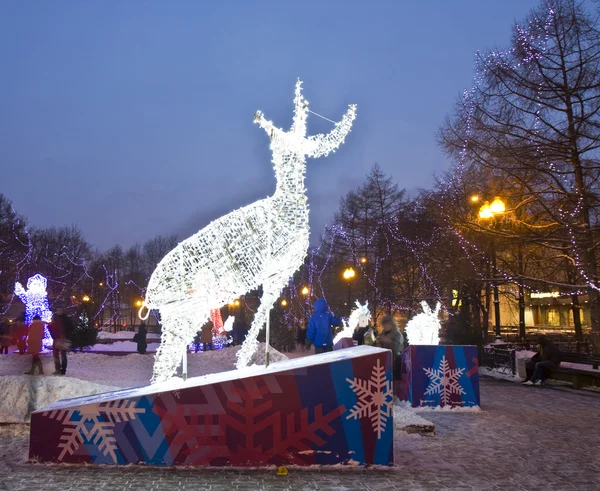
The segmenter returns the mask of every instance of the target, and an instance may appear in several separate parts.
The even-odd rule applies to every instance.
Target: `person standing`
[[[307,333],[307,327],[303,324],[299,326],[297,334],[297,343],[300,348],[303,349],[305,348],[305,345]]]
[[[52,320],[48,327],[51,336],[53,340],[53,349],[52,349],[55,368],[53,375],[65,375],[67,367],[67,343],[64,322],[63,318],[57,313],[52,316]]]
[[[35,368],[37,367],[40,375],[43,375],[43,366],[39,356],[42,350],[42,343],[44,336],[44,325],[39,316],[35,315],[33,318],[31,325],[29,326],[29,330],[27,338],[27,350],[32,356],[32,364],[31,369],[27,372],[24,373],[27,375],[34,375]]]
[[[137,352],[140,354],[146,354],[147,346],[147,329],[145,323],[141,322],[138,332],[134,335],[133,341],[137,343]]]
[[[0,354],[8,354],[8,349],[11,343],[11,339],[10,326],[7,321],[3,318],[0,322]]]
[[[402,333],[399,330],[392,316],[387,315],[382,318],[381,325],[381,331],[374,342],[374,346],[391,350],[392,352],[392,366],[395,380],[399,375],[399,366],[398,362],[404,345],[404,341]]]
[[[14,343],[17,347],[20,355],[25,354],[27,344],[26,340],[27,336],[27,328],[25,324],[25,313],[23,312],[18,318],[16,323],[13,324],[13,329]]]
[[[316,354],[333,351],[333,329],[341,325],[341,320],[328,312],[328,306],[325,299],[320,298],[315,301],[314,308],[314,313],[310,318],[306,336],[306,348],[309,350],[314,343]]]
[[[202,327],[201,334],[201,340],[203,347],[203,351],[207,351],[208,349],[213,350],[213,339],[212,335],[213,325],[212,321],[210,321]]]

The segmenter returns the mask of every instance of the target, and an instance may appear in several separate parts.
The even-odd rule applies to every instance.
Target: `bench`
[[[600,364],[600,356],[588,354],[563,352],[561,356],[563,362],[591,365],[593,369],[584,369],[563,367],[562,365],[557,368],[552,369],[548,369],[548,378],[573,383],[573,388],[578,389],[584,386],[600,386],[600,370],[598,369]]]

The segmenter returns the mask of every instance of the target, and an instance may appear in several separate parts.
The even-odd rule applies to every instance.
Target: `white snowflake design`
[[[449,364],[444,354],[440,362],[439,370],[428,368],[423,369],[430,379],[429,384],[425,392],[425,395],[441,394],[441,398],[440,405],[443,406],[449,404],[451,394],[465,395],[465,391],[459,383],[458,380],[465,370],[465,368],[450,369]]]
[[[66,454],[72,455],[78,449],[80,445],[87,441],[97,446],[104,456],[110,456],[115,464],[117,461],[116,452],[117,446],[113,430],[115,423],[126,422],[136,419],[136,414],[145,413],[145,408],[135,408],[135,401],[120,400],[81,406],[75,409],[63,409],[44,412],[43,415],[61,421],[64,426],[58,447],[62,449],[58,459],[62,461]]]
[[[370,380],[352,379],[346,378],[346,381],[350,383],[350,388],[356,393],[358,400],[356,404],[351,408],[350,413],[346,419],[361,419],[367,416],[371,421],[373,429],[377,434],[377,438],[380,439],[383,432],[392,413],[393,399],[393,390],[391,380],[387,380],[385,370],[378,359],[376,365],[373,366],[372,373]]]

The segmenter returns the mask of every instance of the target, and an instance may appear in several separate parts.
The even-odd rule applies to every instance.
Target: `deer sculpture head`
[[[424,312],[415,316],[407,323],[405,331],[410,345],[439,345],[439,331],[441,327],[438,316],[441,305],[437,303],[436,307],[433,311],[426,302],[422,300],[421,305]]]
[[[270,147],[272,151],[275,170],[279,181],[284,176],[291,176],[295,175],[294,171],[300,171],[303,175],[306,157],[316,158],[325,156],[337,149],[348,133],[356,116],[356,104],[350,105],[342,120],[335,124],[334,130],[327,134],[322,134],[306,137],[307,127],[307,117],[309,112],[309,104],[302,94],[302,82],[298,78],[295,91],[293,124],[288,132],[274,126],[272,122],[266,119],[260,110],[255,113],[254,121],[266,131],[271,141]]]
[[[371,314],[368,305],[368,301],[362,306],[358,300],[356,302],[356,308],[351,313],[347,321],[344,321],[344,329],[336,335],[333,342],[335,344],[343,338],[351,338],[354,332],[357,327],[365,327],[368,325],[371,318]]]

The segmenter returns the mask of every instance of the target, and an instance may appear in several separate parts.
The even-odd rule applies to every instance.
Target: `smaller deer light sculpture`
[[[237,369],[247,366],[258,345],[257,335],[267,320],[271,308],[292,275],[303,263],[309,243],[308,206],[304,183],[307,157],[317,158],[328,155],[342,144],[352,125],[357,108],[352,104],[342,119],[329,134],[306,137],[308,105],[302,94],[301,81],[297,80],[295,93],[293,125],[288,133],[276,127],[259,112],[255,113],[255,123],[265,130],[269,138],[277,185],[273,195],[219,218],[169,252],[158,265],[150,279],[143,308],[160,310],[162,328],[161,344],[156,353],[152,382],[156,383],[174,376],[188,346],[197,331],[207,320],[211,309],[217,309],[261,285],[263,290],[261,302],[245,341],[238,354]]]
[[[425,301],[421,301],[423,312],[413,317],[407,324],[405,330],[408,341],[411,345],[439,345],[439,333],[441,326],[438,316],[441,304],[438,302],[435,309],[433,311]]]
[[[344,338],[352,338],[354,332],[357,327],[366,327],[371,319],[371,314],[368,305],[368,301],[362,306],[358,300],[356,302],[356,308],[351,313],[349,319],[345,323],[343,330],[336,335],[333,341],[334,345]]]

